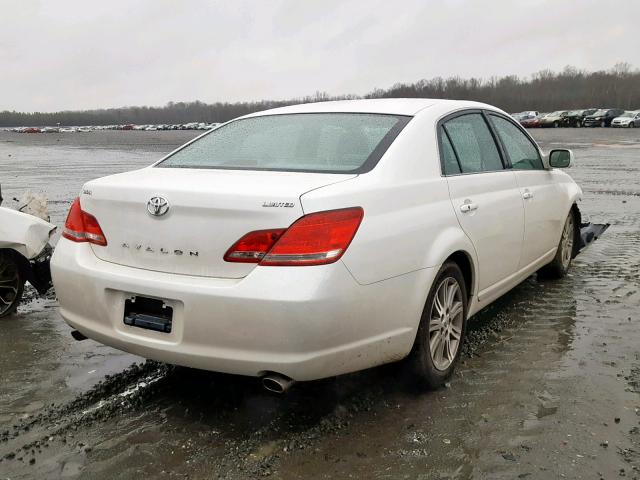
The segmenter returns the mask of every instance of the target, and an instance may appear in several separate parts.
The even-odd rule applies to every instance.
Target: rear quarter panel
[[[405,128],[372,171],[345,182],[321,188],[303,195],[300,200],[305,213],[330,209],[361,206],[365,212],[361,226],[344,256],[343,261],[359,284],[367,285],[418,270],[431,267],[439,267],[450,254],[457,250],[464,250],[475,260],[475,254],[471,243],[458,224],[449,196],[448,184],[441,174],[433,116],[416,116]],[[429,286],[420,286],[425,289],[425,299]]]

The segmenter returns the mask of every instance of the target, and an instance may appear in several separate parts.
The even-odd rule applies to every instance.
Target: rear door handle
[[[465,203],[460,206],[461,213],[462,212],[468,212],[479,209],[478,208],[478,204],[469,202],[470,203]]]
[[[523,193],[522,197],[525,199],[530,199],[534,197],[533,193],[528,190],[525,190]]]

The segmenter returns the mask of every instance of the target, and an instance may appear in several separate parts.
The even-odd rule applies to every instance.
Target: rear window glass
[[[504,169],[498,149],[483,116],[479,113],[471,113],[456,117],[446,122],[444,128],[450,140],[458,161],[463,173],[473,173],[487,171],[496,171]]]
[[[444,166],[444,175],[450,175],[457,174],[461,173],[460,167],[457,158],[450,142],[447,133],[441,130],[442,148],[442,155]]]
[[[309,114],[291,114],[260,116],[234,121],[215,130],[175,153],[160,163],[157,167],[301,171],[344,173],[370,169],[381,156],[411,117],[377,114],[331,113],[313,113]]]

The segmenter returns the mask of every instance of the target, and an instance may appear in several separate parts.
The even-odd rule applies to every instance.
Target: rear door
[[[557,246],[561,229],[567,212],[563,212],[558,206],[564,205],[565,201],[563,193],[559,185],[555,182],[553,171],[544,169],[540,151],[531,139],[516,125],[505,117],[490,112],[489,117],[498,137],[502,144],[505,155],[514,171],[524,206],[524,217],[525,221],[523,249],[519,265],[520,269],[524,268],[539,259]]]
[[[479,292],[486,290],[517,271],[521,252],[524,228],[524,216],[522,200],[514,172],[506,168],[485,115],[479,111],[466,111],[446,118],[438,125],[442,157],[442,169],[447,178],[452,205],[461,226],[474,245],[479,265],[478,280]]]

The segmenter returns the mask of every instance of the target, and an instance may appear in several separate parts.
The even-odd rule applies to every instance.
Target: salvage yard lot
[[[18,315],[0,322],[0,478],[139,478],[143,473],[149,478],[247,478],[269,475],[273,478],[527,478],[640,478],[640,153],[640,130],[598,129],[529,130],[545,149],[564,146],[574,149],[576,164],[569,172],[585,191],[581,209],[595,222],[611,222],[611,229],[576,260],[568,277],[559,281],[538,281],[535,275],[474,319],[459,370],[445,390],[418,394],[402,378],[401,365],[391,365],[330,380],[297,385],[286,397],[270,397],[255,380],[171,367],[143,360],[90,341],[75,342],[58,314],[55,298],[33,299],[20,307]],[[82,135],[66,134],[34,135],[0,132],[0,180],[7,207],[28,188],[48,194],[52,222],[61,227],[71,202],[86,180],[147,165],[199,133],[187,131],[145,132],[98,131]]]

